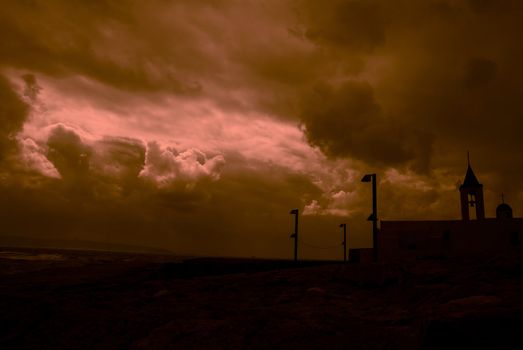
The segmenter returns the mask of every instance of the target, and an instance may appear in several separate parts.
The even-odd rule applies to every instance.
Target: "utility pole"
[[[348,261],[347,260],[347,243],[346,228],[346,224],[344,223],[339,225],[340,228],[343,228],[343,240],[342,244],[343,246],[343,250],[344,262]]]
[[[372,229],[373,251],[373,260],[376,262],[378,259],[378,243],[377,236],[378,232],[377,223],[378,219],[377,212],[377,200],[376,177],[376,173],[372,174],[368,174],[363,177],[361,181],[364,182],[372,182],[372,213],[367,220],[372,222]]]
[[[378,233],[377,221],[378,223],[377,208],[377,193],[376,174],[373,174],[372,188],[373,216],[372,220],[373,226],[373,246],[374,248],[373,253],[374,262],[378,262],[378,241],[377,237]]]
[[[294,214],[295,216],[295,229],[294,234],[293,234],[289,237],[294,238],[294,261],[297,262],[298,260],[298,219],[299,211],[298,209],[294,209],[290,211],[290,214]]]

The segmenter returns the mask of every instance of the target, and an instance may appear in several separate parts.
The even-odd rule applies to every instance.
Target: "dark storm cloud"
[[[464,79],[465,86],[472,88],[476,86],[480,86],[485,85],[495,79],[496,73],[496,63],[488,59],[474,58],[469,61],[466,67],[466,71]]]
[[[21,99],[13,89],[9,81],[4,76],[0,75],[0,164],[4,161],[6,156],[16,148],[15,135],[22,129],[23,125],[27,118],[29,110],[29,106]]]
[[[340,157],[352,157],[381,165],[396,166],[416,160],[417,170],[428,170],[428,161],[431,155],[432,136],[403,124],[400,120],[392,120],[383,115],[382,111],[374,96],[373,89],[369,84],[352,81],[348,81],[336,88],[324,84],[316,86],[310,94],[305,96],[303,112],[301,118],[304,123],[306,135],[311,143],[318,146],[327,154]]]
[[[374,52],[366,54],[367,68],[379,57],[383,57],[383,64],[386,69],[365,75],[373,89],[375,103],[381,107],[383,116],[407,135],[413,135],[412,130],[419,129],[434,135],[434,139],[464,149],[466,144],[477,145],[491,130],[493,118],[505,125],[516,121],[517,130],[521,130],[520,123],[515,116],[521,112],[516,92],[521,86],[521,69],[516,57],[522,58],[522,49],[516,34],[522,7],[521,3],[510,1],[450,1],[429,2],[343,1],[344,7],[337,10],[360,14],[360,26],[363,32],[367,23],[375,23],[378,15],[382,17],[377,27],[382,29],[384,40],[372,40],[365,35],[361,36],[374,48]],[[337,8],[338,1],[334,5],[322,3],[327,12],[311,13],[305,25],[311,28],[320,27],[322,32],[348,31],[357,34],[360,28],[340,27],[340,20],[325,21],[321,17]],[[364,13],[351,9],[352,4],[368,3],[369,13]],[[343,143],[345,138],[341,132],[332,131],[332,144]],[[372,133],[364,140],[370,146],[375,140]],[[334,46],[334,41],[320,43],[327,48]],[[409,159],[400,152],[396,152],[399,159]],[[497,148],[496,142],[488,142],[489,146]],[[365,54],[358,51],[354,48],[353,53],[357,55]],[[304,124],[311,124],[310,115]],[[400,136],[398,142],[402,142],[407,138]],[[319,118],[326,118],[323,114],[318,114]],[[334,129],[340,124],[332,123]],[[369,102],[367,106],[374,106]]]
[[[0,40],[4,43],[0,49],[0,64],[15,67],[37,71],[56,76],[64,76],[81,74],[122,89],[143,91],[152,90],[166,90],[184,94],[198,92],[201,88],[198,82],[185,74],[187,70],[203,67],[210,63],[196,48],[185,45],[180,40],[186,35],[191,37],[191,33],[184,32],[182,22],[178,30],[169,31],[172,27],[148,15],[166,8],[167,3],[156,1],[140,6],[133,1],[114,2],[110,1],[76,2],[52,0],[50,1],[22,1],[3,4],[0,14]],[[167,7],[179,8],[180,16],[195,8],[204,8],[209,5],[202,3],[197,6],[171,4]],[[165,44],[165,36],[179,43],[177,49]],[[198,55],[198,62],[187,57]],[[175,62],[171,63],[169,58],[175,58]]]
[[[382,45],[385,41],[385,19],[379,1],[366,1],[358,0],[354,1],[338,0],[328,2],[312,1],[299,1],[296,5],[297,11],[303,22],[304,27],[301,33],[304,37],[312,41],[320,44],[333,46],[343,50],[356,51],[370,51],[376,47]]]
[[[31,74],[23,74],[22,78],[25,84],[24,92],[23,93],[31,102],[35,102],[40,91],[41,91],[41,87],[38,84],[35,75]]]
[[[166,91],[184,94],[192,91],[215,100],[224,109],[241,107],[244,111],[261,110],[283,119],[303,117],[313,144],[320,145],[330,144],[327,154],[339,156],[354,156],[373,165],[408,165],[424,173],[430,166],[432,140],[459,142],[453,135],[461,125],[453,125],[451,121],[470,125],[470,118],[486,122],[488,107],[473,117],[468,109],[479,107],[464,105],[464,101],[507,100],[510,94],[502,96],[503,89],[514,91],[514,86],[504,85],[503,78],[518,76],[517,58],[521,56],[515,36],[521,5],[516,1],[465,0],[416,2],[406,1],[359,0],[266,2],[262,5],[233,2],[169,2],[155,1],[142,4],[130,1],[116,2],[98,1],[83,3],[54,0],[9,3],[0,12],[4,46],[0,47],[3,65],[30,69],[53,75],[83,75],[120,89]],[[310,90],[321,81],[337,86],[340,82],[354,79],[368,84],[380,112],[363,132],[346,137],[338,130],[326,130],[338,124],[333,119],[315,111],[300,110],[302,101],[310,96]],[[360,117],[347,115],[339,120],[349,127],[362,121]],[[497,83],[500,89],[488,92],[484,89]],[[252,14],[258,14],[249,21],[244,19]],[[317,101],[322,107],[331,102]],[[325,120],[331,121],[324,126],[318,126]]]
[[[521,2],[517,0],[468,0],[468,3],[473,11],[477,13],[489,13],[503,11],[507,11],[520,10],[522,9]]]
[[[523,89],[523,50],[519,37],[523,7],[519,1],[388,1],[348,1],[330,2],[297,2],[302,27],[294,32],[330,54],[324,56],[321,64],[339,65],[337,70],[325,70],[325,75],[317,80],[328,82],[328,88],[310,89],[303,93],[300,115],[310,142],[332,156],[357,158],[383,174],[390,166],[402,169],[404,165],[420,174],[427,174],[430,188],[436,191],[407,188],[391,182],[387,184],[384,208],[388,217],[402,217],[453,216],[448,206],[455,200],[448,188],[439,187],[438,181],[462,181],[467,149],[471,152],[473,165],[486,187],[489,216],[499,201],[499,193],[510,191],[514,200],[511,204],[521,210],[523,206],[519,202],[523,189],[519,178],[523,168],[519,159],[522,147],[523,111],[520,93]],[[350,92],[340,81],[357,81],[360,88]],[[362,61],[359,71],[346,69],[347,62]],[[340,20],[358,14],[358,19],[351,22]],[[350,42],[356,36],[363,41]],[[368,24],[372,24],[374,31],[368,31]],[[306,36],[306,32],[318,34]]]
[[[78,181],[79,177],[85,175],[89,170],[90,159],[92,152],[90,147],[83,143],[80,137],[73,131],[69,130],[62,126],[58,126],[51,131],[51,132],[47,142],[48,152],[47,158],[52,162],[64,179],[71,179],[74,181]]]

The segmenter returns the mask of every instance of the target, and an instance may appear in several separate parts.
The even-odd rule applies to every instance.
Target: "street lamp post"
[[[347,245],[346,228],[346,224],[344,223],[339,225],[340,228],[343,228],[343,244],[342,242],[343,248],[344,262],[348,261],[347,260]]]
[[[290,211],[290,214],[294,214],[295,216],[295,229],[294,234],[293,234],[289,237],[294,238],[294,261],[297,262],[298,260],[298,219],[299,211],[298,209],[294,209]]]
[[[373,253],[373,260],[376,262],[378,259],[378,252],[377,231],[378,233],[377,224],[378,219],[377,212],[377,206],[376,173],[372,174],[367,174],[362,178],[361,182],[372,182],[372,213],[367,220],[372,222],[373,226],[372,227]]]

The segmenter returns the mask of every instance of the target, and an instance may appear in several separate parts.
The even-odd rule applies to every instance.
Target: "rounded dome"
[[[499,219],[511,219],[513,216],[512,212],[512,208],[507,204],[505,203],[501,203],[496,209],[496,218]]]

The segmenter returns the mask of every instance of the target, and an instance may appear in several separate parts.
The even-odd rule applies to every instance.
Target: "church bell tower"
[[[464,181],[463,182],[459,189],[460,190],[461,208],[462,220],[466,221],[474,219],[474,213],[475,215],[475,219],[480,220],[484,219],[485,215],[483,193],[483,185],[479,183],[470,165],[470,159],[468,159],[468,166]]]

